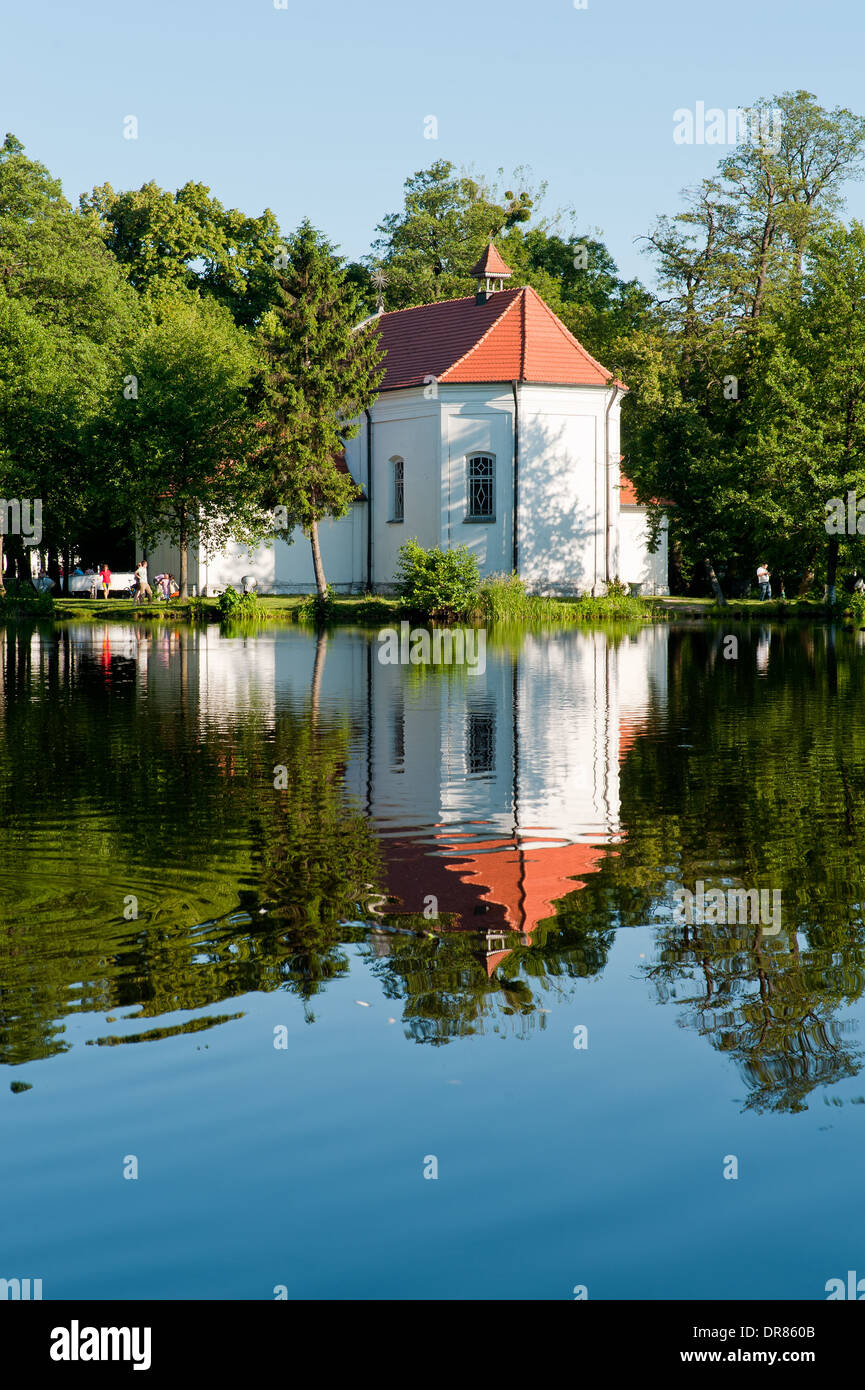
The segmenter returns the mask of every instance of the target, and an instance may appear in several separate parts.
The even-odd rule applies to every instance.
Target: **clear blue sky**
[[[367,250],[377,221],[401,205],[402,185],[410,173],[442,157],[490,174],[525,163],[550,186],[545,207],[575,206],[585,227],[600,227],[623,272],[651,278],[650,264],[635,243],[660,213],[677,211],[681,189],[711,172],[724,149],[709,145],[677,146],[671,136],[676,108],[748,106],[756,97],[803,86],[824,104],[865,112],[865,14],[860,0],[724,0],[588,0],[588,10],[575,10],[572,0],[414,3],[288,0],[288,9],[278,11],[271,0],[2,0],[0,10],[0,131],[10,130],[62,180],[68,198],[105,181],[122,190],[152,179],[172,190],[191,178],[206,183],[221,201],[253,215],[269,205],[288,232],[307,214],[352,259]],[[865,184],[849,189],[848,214],[865,218]],[[138,141],[122,138],[127,114],[139,119]],[[437,116],[439,139],[424,139],[424,117]]]

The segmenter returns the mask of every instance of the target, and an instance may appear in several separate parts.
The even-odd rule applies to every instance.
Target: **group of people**
[[[142,558],[134,572],[133,595],[135,603],[143,602],[146,598],[152,600],[154,595],[149,582],[147,561]],[[162,573],[155,576],[154,582],[157,587],[157,595],[167,602],[171,598],[179,595],[179,588],[174,578],[170,573]]]
[[[179,587],[173,575],[169,573],[161,573],[154,578],[158,594],[166,603],[170,598],[179,596]],[[147,565],[146,561],[142,560],[135,572],[136,587],[134,593],[135,601],[143,600],[145,595],[149,598],[153,597],[148,581]]]
[[[104,598],[108,598],[112,583],[112,574],[107,564],[101,564],[96,570],[89,568],[83,572],[77,565],[74,574],[83,575],[90,579],[90,598],[97,598],[100,587]],[[132,589],[132,595],[135,602],[139,603],[154,597],[149,581],[147,560],[142,559],[135,568]],[[173,575],[166,573],[155,576],[158,596],[166,601],[179,595],[179,587]]]

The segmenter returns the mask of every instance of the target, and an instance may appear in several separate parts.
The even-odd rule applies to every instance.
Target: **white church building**
[[[667,593],[667,531],[654,555],[648,552],[646,513],[620,469],[620,405],[627,388],[588,353],[531,287],[504,288],[511,273],[491,243],[473,272],[479,281],[476,295],[377,315],[386,371],[378,397],[345,448],[343,465],[358,485],[359,496],[343,519],[321,522],[319,532],[326,578],[337,593],[391,590],[401,544],[414,537],[425,547],[467,547],[477,558],[482,577],[517,571],[529,592],[555,595],[604,594],[608,582],[617,578],[650,594]],[[202,593],[216,594],[252,574],[261,594],[313,593],[315,586],[309,540],[298,530],[290,544],[279,538],[251,550],[236,544],[216,552],[191,550],[188,581]],[[163,544],[150,555],[151,572],[180,569],[177,549]]]

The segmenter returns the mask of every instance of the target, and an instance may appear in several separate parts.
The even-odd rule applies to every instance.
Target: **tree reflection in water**
[[[275,700],[272,676],[253,677],[273,640],[139,626],[119,630],[9,627],[3,632],[0,752],[0,1059],[13,1065],[66,1050],[65,1018],[84,1011],[122,1018],[123,1026],[91,1040],[112,1045],[210,1028],[243,1012],[217,1007],[253,991],[287,990],[313,1021],[314,997],[350,969],[351,946],[359,946],[414,1042],[437,1046],[486,1030],[528,1039],[583,980],[602,978],[617,932],[653,925],[655,955],[639,968],[655,1000],[737,1064],[751,1110],[801,1111],[814,1089],[858,1074],[863,1059],[844,1014],[865,986],[865,838],[865,728],[859,710],[863,654],[855,635],[793,628],[740,630],[738,660],[725,662],[718,633],[708,629],[490,642],[482,760],[477,732],[479,697],[450,674],[377,672],[362,638],[293,636],[292,659],[308,654],[307,674]],[[714,885],[780,888],[784,923],[777,937],[739,926],[677,926],[670,921],[673,892],[700,879]],[[556,817],[574,782],[567,741],[582,700],[595,761],[588,787]],[[329,663],[352,640],[362,658],[352,691],[327,690]],[[429,789],[418,767],[426,740],[469,759],[444,768],[442,785]],[[218,702],[208,684],[218,653],[245,691]],[[409,791],[397,833],[392,822],[400,781]],[[461,816],[443,827],[441,806],[465,802]],[[430,804],[414,834],[409,817],[424,796]],[[440,901],[436,920],[421,911],[429,891]],[[626,722],[622,692],[629,681],[637,690]],[[392,776],[375,761],[384,745],[392,751]],[[374,682],[386,678],[400,689],[383,688],[380,713]],[[578,844],[570,826],[588,826]],[[123,915],[132,894],[138,916]]]

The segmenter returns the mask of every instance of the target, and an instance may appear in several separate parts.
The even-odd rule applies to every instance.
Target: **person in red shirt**
[[[111,585],[111,573],[107,565],[103,565],[100,572],[100,576],[103,598],[108,598]]]

